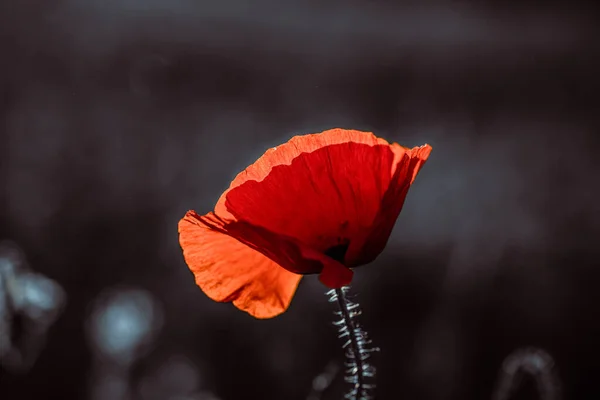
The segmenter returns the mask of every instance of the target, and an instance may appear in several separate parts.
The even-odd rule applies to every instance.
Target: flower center
[[[344,264],[344,259],[349,246],[349,240],[345,239],[338,238],[339,244],[330,247],[324,251],[324,254],[337,261]]]

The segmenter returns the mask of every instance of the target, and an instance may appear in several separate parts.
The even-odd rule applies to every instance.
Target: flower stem
[[[348,300],[347,294],[349,287],[336,288],[327,292],[330,302],[338,302],[339,310],[335,314],[341,318],[333,324],[339,328],[339,338],[347,338],[343,346],[347,360],[345,364],[347,368],[345,380],[353,386],[345,397],[350,400],[367,400],[372,398],[369,392],[375,388],[375,385],[367,383],[369,378],[374,378],[375,374],[375,368],[367,362],[372,352],[380,350],[378,348],[370,347],[371,343],[362,327],[357,323],[356,318],[362,313],[359,309],[359,304]]]

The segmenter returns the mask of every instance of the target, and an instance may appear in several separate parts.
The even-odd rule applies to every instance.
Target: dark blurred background
[[[491,399],[502,375],[512,374],[504,358],[530,345],[555,361],[538,362],[532,377],[553,375],[564,399],[600,399],[600,288],[599,131],[600,50],[598,20],[590,3],[567,1],[505,3],[498,1],[332,1],[66,0],[5,0],[0,5],[0,238],[5,240],[4,289],[0,289],[5,361],[0,368],[0,400],[51,399],[138,400],[341,399],[346,388],[339,372],[322,395],[310,395],[315,377],[343,360],[325,290],[314,275],[303,280],[288,312],[277,318],[260,322],[227,304],[213,303],[196,287],[178,246],[177,222],[188,209],[207,213],[233,177],[267,149],[296,135],[340,127],[371,131],[409,147],[429,142],[435,150],[413,186],[385,252],[373,264],[356,271],[353,290],[365,311],[361,321],[382,353],[376,355],[378,399]],[[536,399],[535,379],[524,380],[511,399]]]

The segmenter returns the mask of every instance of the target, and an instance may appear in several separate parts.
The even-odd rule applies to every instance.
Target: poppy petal
[[[350,283],[353,275],[352,271],[338,261],[321,253],[292,237],[271,232],[264,228],[252,225],[244,221],[228,220],[219,217],[214,213],[209,213],[203,216],[191,216],[196,220],[213,230],[232,237],[249,247],[258,251],[276,263],[277,267],[299,274],[320,273],[320,281],[330,288],[339,288]]]
[[[365,244],[366,236],[381,213],[382,202],[386,196],[391,199],[387,202],[397,202],[390,190],[393,176],[398,182],[413,181],[417,170],[397,171],[405,158],[411,158],[412,152],[424,155],[424,150],[408,149],[396,144],[390,144],[368,132],[335,129],[317,134],[292,138],[288,143],[268,151],[256,163],[249,167],[235,179],[230,188],[221,198],[215,210],[219,215],[230,215],[232,219],[242,220],[277,234],[291,236],[315,250],[324,253],[331,248],[346,244],[351,250],[342,261],[345,265],[356,266],[351,257],[358,255],[357,243]],[[308,274],[312,271],[295,271]],[[403,203],[401,198],[398,211]],[[385,216],[392,215],[386,211]]]
[[[396,156],[388,144],[379,144],[371,134],[362,133],[356,136],[363,140],[332,144],[313,150],[314,138],[309,134],[305,145],[298,139],[293,147],[288,146],[289,154],[282,148],[267,154],[280,154],[280,160],[286,160],[296,155],[288,164],[268,165],[269,173],[261,180],[248,180],[228,191],[225,200],[226,209],[233,218],[246,221],[255,226],[259,226],[277,234],[290,235],[318,251],[324,252],[331,247],[352,241],[360,232],[369,229],[380,207],[380,203],[389,185]],[[374,145],[363,143],[365,138],[373,138]],[[260,159],[255,170],[262,171]],[[313,151],[298,153],[305,148]]]
[[[271,318],[284,312],[288,307],[302,276],[282,268],[266,256],[232,237],[210,228],[200,221],[201,216],[190,210],[179,223],[180,242],[186,263],[195,276],[196,283],[211,299],[221,302],[232,302],[238,308],[257,318]]]
[[[273,168],[280,165],[288,165],[302,153],[309,153],[327,146],[348,143],[364,144],[370,146],[382,145],[386,146],[390,144],[384,139],[376,137],[373,133],[339,128],[335,128],[318,133],[294,136],[287,142],[279,146],[268,149],[257,161],[238,174],[231,183],[229,189],[224,192],[221,196],[215,207],[215,213],[224,217],[228,216],[229,212],[225,204],[227,195],[229,191],[243,184],[248,181],[262,181],[268,176]],[[401,157],[402,153],[396,156]]]
[[[396,167],[391,183],[381,202],[381,206],[374,220],[370,230],[366,231],[363,239],[355,241],[353,246],[348,249],[348,258],[351,265],[363,265],[372,262],[384,249],[391,234],[396,221],[404,204],[406,196],[411,185],[414,181],[418,173],[428,158],[432,149],[428,144],[406,151],[404,155]]]

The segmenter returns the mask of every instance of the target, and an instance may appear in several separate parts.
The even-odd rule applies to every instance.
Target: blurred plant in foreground
[[[196,366],[186,357],[179,355],[171,355],[153,371],[143,377],[138,390],[141,400],[162,400],[166,399],[181,400],[220,400],[211,391],[199,389],[202,385],[202,375]]]
[[[340,369],[338,365],[335,361],[329,362],[324,371],[313,379],[311,391],[306,400],[322,400],[324,395],[327,390],[332,384],[334,380],[338,374]]]
[[[534,347],[527,347],[515,351],[508,356],[503,362],[497,382],[495,390],[492,396],[492,400],[508,400],[520,388],[526,375],[534,379],[540,400],[561,400],[562,398],[560,379],[556,370],[556,365],[552,357],[547,352],[542,349]]]
[[[94,357],[92,369],[91,386],[91,398],[95,400],[123,400],[131,398],[130,379],[130,369],[136,360],[150,350],[153,341],[162,327],[163,321],[162,309],[159,304],[149,292],[140,289],[126,288],[111,288],[100,294],[93,304],[86,324],[88,339],[92,348]]]
[[[22,251],[14,242],[4,241],[0,245],[0,364],[8,370],[14,372],[27,372],[33,366],[45,344],[47,331],[60,315],[66,303],[66,294],[59,284],[41,274],[32,272],[29,267]]]

